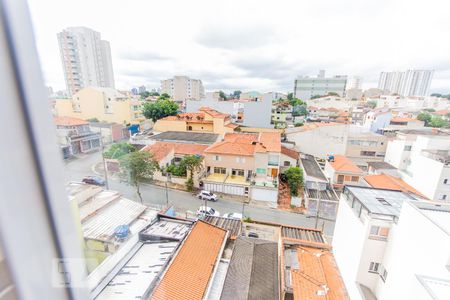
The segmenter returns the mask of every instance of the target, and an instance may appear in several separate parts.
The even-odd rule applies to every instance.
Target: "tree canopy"
[[[303,185],[303,170],[299,167],[291,167],[285,171],[285,174],[287,178],[287,182],[290,188],[291,195],[296,196],[298,195],[298,191]]]
[[[377,106],[377,102],[375,101],[367,101],[367,103],[366,103],[369,108],[373,109]]]
[[[425,126],[427,126],[431,120],[432,116],[427,112],[421,112],[417,117],[418,120],[425,122]]]
[[[292,115],[295,116],[307,116],[308,114],[307,108],[306,105],[302,105],[300,106],[294,107]]]
[[[219,92],[219,97],[224,100],[226,100],[227,99],[227,95],[221,90]]]
[[[147,119],[151,119],[154,123],[158,120],[167,116],[176,115],[179,108],[178,104],[173,101],[168,98],[164,98],[166,94],[162,94],[158,100],[154,102],[148,102],[144,104],[143,109],[143,114]]]
[[[122,170],[121,175],[122,178],[126,178],[128,180],[129,184],[136,187],[136,191],[142,204],[143,201],[142,196],[140,190],[140,183],[146,179],[152,178],[157,165],[152,159],[152,154],[146,151],[136,151],[124,156],[120,159],[120,165]]]
[[[429,124],[430,127],[440,128],[449,126],[448,125],[448,122],[444,120],[441,116],[433,116],[430,121]]]
[[[104,152],[104,156],[105,158],[114,159],[118,159],[129,153],[136,151],[136,148],[130,144],[126,142],[121,142],[119,143],[113,144],[108,150]]]

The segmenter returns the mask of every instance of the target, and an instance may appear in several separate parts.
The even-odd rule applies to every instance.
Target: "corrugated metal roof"
[[[92,216],[82,223],[82,227],[85,238],[105,241],[110,239],[113,235],[116,228],[120,225],[128,225],[134,221],[139,215],[143,213],[146,208],[146,206],[125,198],[121,198],[111,203],[99,213]]]
[[[182,221],[162,218],[156,222],[149,227],[141,233],[141,238],[146,239],[148,238],[152,240],[164,239],[179,240],[183,239],[190,229],[193,223]]]
[[[79,212],[81,221],[84,221],[85,219],[113,201],[119,199],[121,195],[117,192],[104,190],[103,191],[95,195],[91,198],[81,203],[79,207]]]
[[[177,248],[178,242],[167,242],[163,243],[153,243],[143,244],[139,249],[100,293],[96,300],[111,300],[134,299],[140,299],[145,297],[149,292],[149,288],[163,269],[165,265]]]
[[[209,216],[207,216],[204,221],[221,228],[229,231],[231,236],[236,237],[240,235],[242,230],[242,224],[241,220],[232,219],[223,217]]]
[[[218,265],[217,271],[216,272],[212,283],[210,292],[207,298],[207,300],[219,300],[221,295],[225,280],[229,265],[229,261],[227,260],[221,260]]]
[[[278,243],[257,239],[243,237],[239,237],[234,248],[221,296],[222,299],[248,300],[246,299],[266,300],[278,299],[279,295],[278,268]]]
[[[292,227],[286,226],[282,226],[281,229],[281,236],[284,238],[289,238],[308,241],[312,242],[321,243],[325,243],[325,241],[320,231],[304,228]]]

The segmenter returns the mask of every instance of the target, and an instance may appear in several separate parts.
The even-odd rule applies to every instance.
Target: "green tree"
[[[294,97],[293,98],[293,94],[291,91],[289,94],[288,92],[287,98],[289,101],[293,99]]]
[[[136,192],[142,204],[143,202],[142,196],[140,190],[140,183],[146,179],[152,178],[154,172],[157,168],[157,164],[152,160],[152,154],[146,151],[136,151],[124,156],[120,159],[120,164],[122,172],[120,174],[122,178],[126,178],[128,181],[128,183],[136,188]]]
[[[220,92],[219,90],[219,96],[222,100],[226,100],[227,98],[226,94],[221,90]]]
[[[150,96],[150,92],[146,91],[139,93],[140,97],[144,99]]]
[[[289,100],[289,104],[293,107],[300,106],[300,105],[304,105],[305,103],[301,100],[297,98],[292,98],[294,99]]]
[[[432,118],[432,116],[427,112],[421,112],[417,117],[417,119],[424,122],[425,124],[426,127],[430,122]]]
[[[339,97],[340,95],[338,93],[334,92],[328,92],[327,96],[335,96]]]
[[[324,97],[326,95],[314,95],[309,99],[315,99]]]
[[[237,90],[233,92],[232,95],[233,97],[239,99],[240,98],[240,94],[243,93],[239,90]]]
[[[153,91],[149,93],[149,96],[159,96],[161,95],[157,92]]]
[[[292,114],[294,115],[292,116],[306,116],[308,115],[308,111],[307,110],[306,105],[303,105],[299,106],[295,108],[294,109]]]
[[[158,100],[167,100],[165,99],[169,100],[171,98],[169,94],[165,93],[163,93],[159,96]]]
[[[287,178],[287,182],[290,188],[291,195],[296,196],[298,195],[298,191],[303,185],[303,170],[299,167],[290,167],[289,169],[285,171],[285,174]]]
[[[436,110],[432,108],[427,108],[425,109],[424,110],[424,111],[431,112],[435,112]]]
[[[178,104],[171,100],[167,99],[160,99],[165,94],[162,94],[158,100],[154,102],[150,102],[144,103],[143,110],[143,114],[147,119],[151,119],[154,123],[158,120],[167,116],[176,115],[179,108]]]
[[[186,166],[186,169],[189,173],[189,177],[186,183],[189,192],[193,190],[193,173],[200,170],[202,166],[203,157],[202,157],[198,155],[189,155],[184,157],[180,163],[180,165],[182,164]]]
[[[429,124],[430,127],[439,128],[443,127],[447,127],[448,125],[447,121],[445,121],[442,117],[438,116],[433,116],[430,121]]]
[[[377,106],[377,102],[375,101],[369,101],[366,103],[369,108],[373,109]]]
[[[95,118],[90,118],[86,120],[89,122],[99,122],[99,120],[98,119],[94,117]]]
[[[113,144],[108,150],[103,153],[105,158],[114,159],[118,159],[125,155],[130,153],[136,151],[136,148],[132,145],[126,142],[118,142],[120,143]]]

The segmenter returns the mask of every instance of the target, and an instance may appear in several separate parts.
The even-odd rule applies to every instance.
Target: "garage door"
[[[235,195],[244,195],[244,187],[239,186],[225,185],[224,184],[224,188],[223,193]]]
[[[253,187],[251,193],[251,199],[255,200],[271,202],[276,203],[277,201],[278,194],[278,190],[276,189],[268,189]]]
[[[206,183],[205,182],[204,188],[205,190],[213,192],[218,192],[222,193],[223,191],[222,186],[223,186],[222,184]]]

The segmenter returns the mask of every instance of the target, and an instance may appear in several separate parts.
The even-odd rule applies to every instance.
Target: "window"
[[[375,156],[376,152],[374,151],[361,151],[360,154],[362,156]]]
[[[344,176],[344,181],[350,181],[351,180],[351,176]]]
[[[383,198],[377,197],[376,199],[382,204],[386,206],[390,206],[392,205]]]
[[[215,157],[214,155],[214,160],[216,161],[220,161],[221,160],[220,156],[216,155]]]
[[[448,183],[448,179],[444,179],[443,183],[446,184]]]
[[[404,146],[404,151],[411,151],[412,146],[411,145],[408,145]]]
[[[359,177],[357,176],[352,176],[351,179],[352,182],[358,182],[359,181]]]
[[[236,162],[239,163],[245,163],[245,157],[236,157]]]
[[[291,166],[290,161],[284,161],[283,165],[286,166],[290,166],[290,164]]]
[[[226,174],[226,168],[216,167],[214,167],[214,173],[219,174]]]
[[[338,184],[342,184],[344,181],[344,175],[338,175],[337,182]]]
[[[447,194],[446,196],[445,194],[441,196],[440,200],[446,200],[447,196]]]
[[[379,267],[380,265],[379,263],[371,262],[370,263],[369,268],[369,272],[372,273],[376,273],[378,274]]]
[[[387,227],[375,226],[371,226],[370,233],[370,238],[385,240],[386,240],[389,234],[389,228]]]
[[[387,277],[388,273],[384,266],[382,264],[380,267],[379,274],[383,281],[384,282],[385,282]]]

